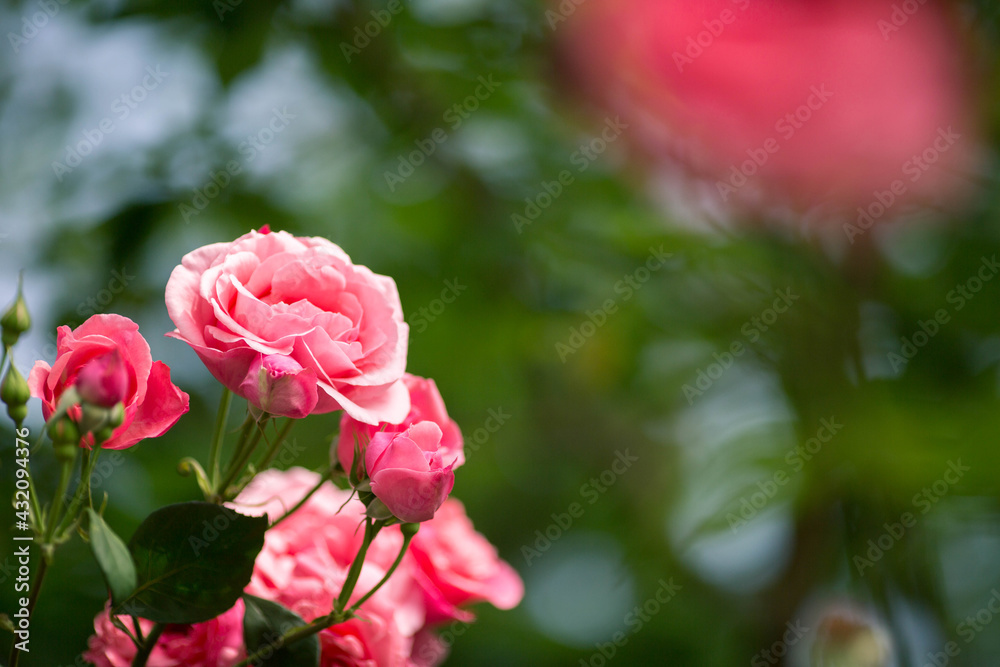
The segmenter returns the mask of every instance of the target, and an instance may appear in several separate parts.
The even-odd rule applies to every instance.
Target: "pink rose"
[[[124,404],[124,421],[101,446],[107,449],[125,449],[144,439],[161,436],[189,409],[189,396],[171,383],[169,368],[160,361],[152,362],[149,345],[138,332],[138,326],[127,318],[118,315],[102,314],[93,316],[73,331],[64,325],[58,328],[57,357],[51,368],[45,361],[37,361],[30,373],[28,382],[32,395],[42,400],[43,414],[47,420],[55,410],[65,390],[77,383],[79,376],[86,369],[83,380],[85,392],[89,392],[88,383],[102,384],[95,378],[108,370],[108,355],[118,353],[121,368],[113,373],[112,385],[118,381],[117,374],[123,370],[127,378],[127,387],[122,400]],[[84,443],[93,446],[93,435],[86,435]],[[98,366],[89,365],[98,359]]]
[[[167,310],[178,329],[169,335],[189,343],[219,382],[264,410],[269,408],[282,415],[319,414],[342,409],[362,422],[401,421],[409,409],[407,390],[401,380],[406,364],[408,333],[394,281],[353,263],[339,247],[324,238],[297,238],[285,232],[269,233],[253,231],[229,243],[211,244],[187,254],[173,272],[166,287]]]
[[[434,381],[406,373],[403,377],[403,381],[409,393],[410,403],[410,411],[400,424],[393,424],[382,422],[375,426],[358,421],[345,413],[341,419],[339,436],[334,454],[339,460],[345,471],[350,472],[353,464],[355,443],[363,450],[377,432],[400,433],[419,421],[431,421],[438,425],[442,432],[441,446],[447,450],[455,459],[454,469],[464,463],[463,441],[461,432],[458,426],[448,415],[442,398]]]
[[[457,461],[457,454],[443,446],[441,428],[433,422],[423,420],[398,433],[380,432],[374,435],[365,450],[365,461],[372,493],[385,504],[393,515],[405,522],[420,522],[430,520],[452,490],[454,483],[454,467]]]
[[[418,633],[414,639],[410,660],[411,667],[434,667],[443,663],[449,654],[450,645],[444,642],[440,636],[431,629],[425,628]]]
[[[308,621],[328,613],[346,578],[347,572],[361,545],[364,531],[357,529],[365,514],[365,506],[328,482],[297,512],[266,533],[264,549],[258,556],[248,593],[279,602]],[[426,623],[421,595],[412,578],[412,565],[404,562],[382,588],[361,606],[358,618],[320,632],[322,667],[408,667],[415,634]],[[284,472],[271,470],[259,474],[234,502],[241,512],[256,514],[266,512],[272,522],[297,503],[319,480],[318,474],[298,468]],[[394,561],[402,544],[402,536],[397,526],[380,531],[370,548],[351,600],[357,600],[379,581]]]
[[[168,625],[148,659],[148,667],[231,667],[246,657],[242,632],[243,604],[241,599],[234,607],[212,620],[192,625]],[[95,635],[90,638],[87,650],[82,657],[98,667],[129,667],[137,650],[131,639],[113,625],[106,607],[94,620]],[[142,619],[139,624],[146,636],[152,628],[153,622]],[[125,615],[126,623],[131,623]]]
[[[758,192],[775,193],[804,206],[829,202],[846,208],[873,203],[876,190],[903,199],[901,193],[888,193],[892,182],[904,183],[905,199],[927,200],[945,196],[964,183],[956,174],[976,150],[968,88],[962,77],[959,39],[940,3],[924,2],[901,28],[891,23],[894,0],[774,1],[590,0],[561,27],[566,62],[589,94],[612,111],[613,126],[604,130],[606,139],[622,135],[656,159],[679,160],[708,181],[715,201],[749,200]],[[917,163],[938,163],[925,170]]]
[[[520,603],[524,593],[524,586],[520,577],[510,565],[499,558],[496,550],[483,535],[476,531],[461,502],[454,499],[447,499],[432,519],[424,523],[412,541],[408,556],[416,563],[417,581],[423,591],[429,624],[453,620],[468,622],[474,619],[473,614],[458,607],[479,602],[488,602],[500,609],[510,609]]]
[[[127,393],[129,381],[128,373],[116,348],[90,361],[79,371],[75,385],[78,393],[82,401],[98,406],[110,408],[123,401]]]

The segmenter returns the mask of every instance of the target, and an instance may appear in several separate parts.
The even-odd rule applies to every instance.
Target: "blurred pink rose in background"
[[[627,125],[626,136],[654,160],[680,160],[692,172],[708,179],[719,202],[751,203],[763,193],[765,201],[789,203],[798,208],[820,204],[855,215],[873,204],[876,219],[901,202],[942,201],[962,189],[975,145],[969,98],[963,82],[959,38],[941,6],[934,2],[878,0],[587,0],[567,15],[554,6],[549,15],[570,72],[587,94]]]
[[[233,608],[212,620],[193,625],[168,625],[148,659],[148,667],[230,667],[246,657],[243,642],[243,603],[240,599]],[[130,638],[112,624],[107,608],[94,619],[95,634],[89,639],[88,649],[82,656],[97,667],[129,667],[136,653],[136,647]],[[154,624],[142,618],[139,623],[144,635],[148,635]]]
[[[410,401],[410,411],[400,423],[394,424],[383,422],[376,425],[370,425],[356,420],[346,413],[342,416],[339,435],[335,451],[331,453],[331,460],[336,455],[346,472],[350,472],[354,459],[355,442],[363,450],[377,432],[398,433],[419,421],[431,421],[438,425],[442,432],[441,446],[455,456],[455,469],[464,463],[463,441],[461,432],[458,426],[448,415],[444,402],[434,381],[406,373],[403,377],[403,381],[409,393]]]
[[[319,414],[342,409],[361,422],[401,421],[409,409],[408,393],[401,380],[406,364],[408,333],[394,280],[353,263],[343,250],[325,238],[297,238],[285,232],[251,232],[231,242],[211,244],[189,253],[173,271],[166,287],[166,308],[178,329],[169,335],[189,343],[213,375],[229,389],[255,403],[256,408],[281,410],[278,414],[297,416],[306,411]],[[261,366],[275,372],[272,383],[267,377],[261,392]],[[286,364],[279,371],[274,356],[286,357],[297,366]]]
[[[123,449],[134,445],[143,439],[157,437],[168,431],[189,408],[189,396],[170,381],[170,369],[160,361],[152,361],[149,346],[138,330],[138,325],[129,319],[118,315],[100,314],[91,317],[73,331],[65,325],[58,328],[57,357],[51,368],[45,361],[37,361],[31,371],[28,381],[32,395],[42,400],[43,414],[47,420],[55,410],[64,391],[75,384],[83,371],[95,376],[83,382],[95,384],[108,368],[109,355],[118,354],[120,366],[112,374],[112,385],[117,385],[125,374],[124,421],[101,446],[106,449]],[[118,393],[122,386],[101,389],[91,386],[94,391],[92,398],[111,399],[104,389]],[[93,446],[93,435],[87,434],[83,443]],[[97,366],[89,365],[96,360]]]

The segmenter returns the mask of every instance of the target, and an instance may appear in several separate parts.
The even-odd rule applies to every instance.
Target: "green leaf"
[[[138,573],[138,586],[131,596],[116,608],[116,613],[126,613],[162,623],[190,624],[208,620],[232,608],[251,578],[255,558],[262,548],[268,521],[266,516],[248,517],[222,506],[204,502],[187,502],[164,507],[149,515],[136,531],[128,544]]]
[[[251,655],[258,650],[274,645],[276,639],[286,631],[306,624],[303,619],[283,606],[275,602],[244,594],[245,610],[243,626],[247,655]],[[317,667],[320,663],[320,642],[316,634],[274,651],[266,652],[254,664],[260,667]]]
[[[131,555],[126,545],[94,509],[88,508],[90,547],[99,566],[111,595],[112,602],[115,606],[127,599],[137,586],[137,574]]]

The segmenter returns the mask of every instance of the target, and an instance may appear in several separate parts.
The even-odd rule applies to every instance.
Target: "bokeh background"
[[[531,0],[283,1],[31,0],[0,8],[0,283],[7,301],[22,269],[35,327],[14,351],[20,370],[55,355],[55,328],[104,311],[132,317],[191,400],[191,410],[167,436],[104,460],[109,522],[125,537],[157,506],[199,497],[194,480],[176,473],[182,456],[204,457],[220,390],[186,345],[161,336],[172,328],[162,299],[167,276],[187,251],[263,226],[332,239],[359,262],[396,279],[411,329],[409,371],[434,378],[466,437],[466,457],[454,489],[477,526],[526,579],[526,600],[512,613],[482,607],[478,621],[455,638],[447,665],[988,665],[1000,659],[1000,532],[1000,314],[996,254],[1000,250],[997,145],[1000,2],[915,3],[961,47],[944,54],[962,75],[948,94],[960,95],[969,164],[948,166],[963,194],[901,204],[855,240],[843,226],[858,217],[815,206],[722,202],[693,162],[650,153],[647,139],[612,130],[626,70],[593,73],[578,53],[607,66],[614,48],[571,23],[593,0],[546,5]],[[36,614],[29,666],[76,665],[106,592],[81,539],[61,550]],[[290,464],[318,468],[325,463],[336,417],[313,417],[294,432],[305,452]],[[11,496],[13,434],[6,422],[0,436],[4,498]],[[913,102],[903,94],[876,109],[889,125],[908,117]],[[829,163],[824,145],[795,152],[796,170]],[[54,487],[52,460],[39,451],[34,474],[41,489]],[[13,575],[0,571],[0,608],[13,608]],[[2,519],[0,554],[8,555],[8,519]],[[807,40],[795,61],[809,64],[813,51]],[[757,85],[747,99],[767,99],[768,85]],[[683,107],[684,92],[658,91]]]

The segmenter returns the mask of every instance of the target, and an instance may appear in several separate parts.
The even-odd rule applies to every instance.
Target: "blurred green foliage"
[[[7,298],[22,267],[36,327],[14,355],[25,375],[35,359],[52,360],[55,326],[79,324],[93,310],[131,316],[192,399],[190,413],[165,437],[110,457],[100,489],[108,493],[107,521],[125,537],[157,506],[199,497],[194,480],[175,473],[182,456],[205,457],[220,389],[183,344],[169,339],[162,288],[184,252],[263,226],[331,238],[357,261],[396,279],[411,328],[409,371],[434,378],[466,437],[468,464],[459,471],[455,490],[478,527],[527,580],[527,600],[513,613],[482,608],[477,622],[456,639],[448,665],[600,665],[600,645],[627,633],[613,660],[622,665],[743,665],[781,639],[786,625],[835,600],[852,599],[889,627],[904,665],[942,647],[1000,584],[998,507],[1000,350],[999,279],[967,298],[948,298],[1000,250],[996,173],[983,174],[979,198],[964,212],[915,217],[875,230],[844,249],[827,237],[764,223],[739,229],[682,227],[654,205],[622,142],[579,170],[578,151],[599,131],[604,118],[583,113],[552,62],[552,32],[536,2],[415,1],[359,46],[382,3],[308,0],[281,2],[108,1],[69,5],[17,53],[0,60],[2,236],[0,251]],[[81,539],[62,549],[35,617],[30,665],[74,665],[106,596],[102,579]],[[105,145],[59,179],[51,166],[141,78],[144,66],[158,64],[171,74],[129,118],[120,119]],[[995,81],[998,3],[967,3],[982,81]],[[336,417],[311,417],[293,436],[307,448],[293,464],[317,468],[326,462]],[[854,562],[906,511],[918,514],[918,523],[861,574]],[[994,664],[1000,657],[1000,634],[990,628],[962,647],[961,665]],[[924,515],[915,497],[959,460],[970,468]],[[640,625],[630,614],[671,577],[683,590]],[[799,469],[790,462],[826,418],[844,426]],[[941,308],[949,317],[903,365],[889,361]],[[646,262],[653,247],[672,255],[638,290],[615,289]],[[296,116],[248,159],[247,135],[260,136],[275,108]],[[32,454],[36,482],[48,494],[55,487],[53,461],[44,447]],[[13,434],[5,424],[0,443],[4,497],[11,497]],[[777,289],[798,297],[766,330],[753,322],[773,306]],[[739,514],[779,471],[789,476],[759,512]],[[482,76],[500,83],[464,117],[447,113],[474,95]],[[6,7],[1,25],[16,31],[34,3]],[[546,207],[538,197],[565,169],[574,177]],[[210,182],[233,159],[241,170],[212,197]],[[601,476],[626,449],[639,461],[621,475]],[[12,572],[3,565],[0,608],[13,609]],[[684,393],[715,365],[723,370],[699,396]],[[543,210],[520,229],[513,215],[526,216],[527,197]],[[586,327],[609,298],[616,303],[602,326]],[[558,525],[575,502],[585,510],[566,530]],[[413,164],[413,175],[394,185],[385,175]],[[463,288],[450,305],[437,301],[451,283]],[[996,128],[996,102],[986,99],[984,121]],[[208,205],[184,219],[200,191]],[[506,415],[494,433],[485,429],[494,414]],[[114,270],[131,277],[113,293]],[[725,366],[734,342],[746,348]],[[34,405],[32,433],[42,425]]]

